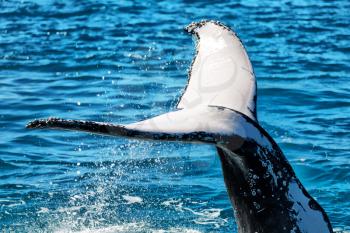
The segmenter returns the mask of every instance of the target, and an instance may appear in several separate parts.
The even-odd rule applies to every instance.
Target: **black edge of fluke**
[[[233,30],[229,28],[229,27],[218,21],[212,20],[204,20],[197,22],[193,22],[188,25],[184,28],[185,31],[191,34],[196,34],[195,29],[199,28],[203,26],[207,23],[212,23],[221,27],[227,30],[232,31],[234,31]]]
[[[45,128],[49,127],[52,122],[57,122],[63,120],[59,118],[49,118],[47,119],[37,119],[29,122],[26,126],[26,128],[31,129],[36,129]]]

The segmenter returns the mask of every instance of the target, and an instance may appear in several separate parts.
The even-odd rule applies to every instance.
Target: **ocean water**
[[[301,180],[308,190],[326,210],[335,229],[342,231],[350,231],[350,26],[350,4],[349,0],[327,1],[271,1],[233,1],[227,4],[220,1],[80,1],[66,0],[0,1],[0,232],[236,232],[233,212],[224,186],[219,159],[214,148],[207,146],[172,143],[146,142],[63,131],[35,131],[25,129],[26,123],[32,119],[52,116],[110,122],[128,123],[166,112],[174,108],[187,81],[187,71],[194,53],[193,39],[182,28],[191,22],[206,19],[219,20],[234,29],[242,40],[251,58],[258,83],[258,114],[260,123],[280,145]]]

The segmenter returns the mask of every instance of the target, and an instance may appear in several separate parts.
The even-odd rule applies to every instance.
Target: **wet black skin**
[[[265,148],[255,141],[249,139],[235,138],[230,138],[231,142],[217,148],[218,153],[221,161],[224,179],[231,202],[235,210],[235,215],[239,233],[277,233],[288,232],[302,233],[304,232],[298,224],[294,211],[292,207],[294,203],[288,199],[288,186],[290,182],[295,182],[309,200],[309,207],[322,213],[324,222],[328,224],[328,229],[320,229],[318,233],[329,232],[333,232],[330,222],[324,210],[308,193],[296,176],[291,166],[276,143],[263,128],[249,118],[237,112],[243,116],[249,124],[254,125],[259,131],[271,144],[271,148]],[[270,168],[277,179],[277,185],[274,181],[273,176],[269,175],[268,166],[266,166],[266,161],[271,164]]]
[[[238,228],[238,232],[251,233],[259,232],[260,233],[291,232],[294,228],[295,232],[303,232],[299,227],[296,219],[293,214],[293,202],[290,201],[287,194],[289,182],[294,181],[299,184],[299,188],[303,190],[304,195],[310,199],[310,204],[313,203],[316,209],[323,213],[324,217],[324,221],[328,222],[329,228],[319,232],[332,232],[330,224],[326,215],[322,208],[309,195],[296,177],[290,166],[284,159],[272,158],[271,154],[262,151],[259,153],[264,153],[277,162],[273,164],[273,170],[282,172],[282,177],[278,179],[277,185],[274,184],[272,176],[266,177],[267,172],[267,168],[263,166],[260,160],[255,156],[256,152],[254,148],[259,147],[255,144],[250,142],[245,142],[244,145],[233,154],[220,148],[217,149],[221,161],[226,187],[232,204],[235,210],[235,215]],[[253,179],[254,175],[258,176],[258,179]]]

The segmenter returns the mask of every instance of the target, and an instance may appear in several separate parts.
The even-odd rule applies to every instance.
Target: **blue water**
[[[235,227],[233,212],[224,187],[219,160],[213,147],[186,144],[146,142],[59,131],[33,131],[23,128],[32,119],[54,116],[67,118],[126,123],[146,118],[174,109],[187,79],[186,73],[194,53],[193,40],[181,29],[190,22],[205,19],[217,19],[233,28],[245,44],[254,66],[259,88],[258,107],[260,123],[280,145],[305,186],[328,213],[334,228],[345,231],[350,230],[350,49],[350,4],[349,0],[329,1],[238,1],[230,3],[219,1],[107,1],[43,1],[0,1],[0,232],[148,232],[232,232]]]

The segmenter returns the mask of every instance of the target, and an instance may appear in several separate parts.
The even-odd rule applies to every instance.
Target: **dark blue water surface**
[[[350,26],[350,4],[349,0],[325,1],[238,1],[227,3],[220,1],[90,1],[86,0],[40,1],[0,1],[0,230],[23,232],[231,232],[236,227],[231,206],[224,186],[219,160],[213,147],[186,144],[147,142],[60,131],[33,131],[23,128],[29,120],[51,116],[101,121],[126,123],[147,118],[174,109],[187,79],[187,71],[194,53],[193,40],[182,29],[187,23],[204,19],[219,20],[233,28],[241,38],[247,49],[255,69],[259,89],[258,106],[260,123],[277,141],[306,187],[328,213],[334,228],[344,231],[350,231]]]

